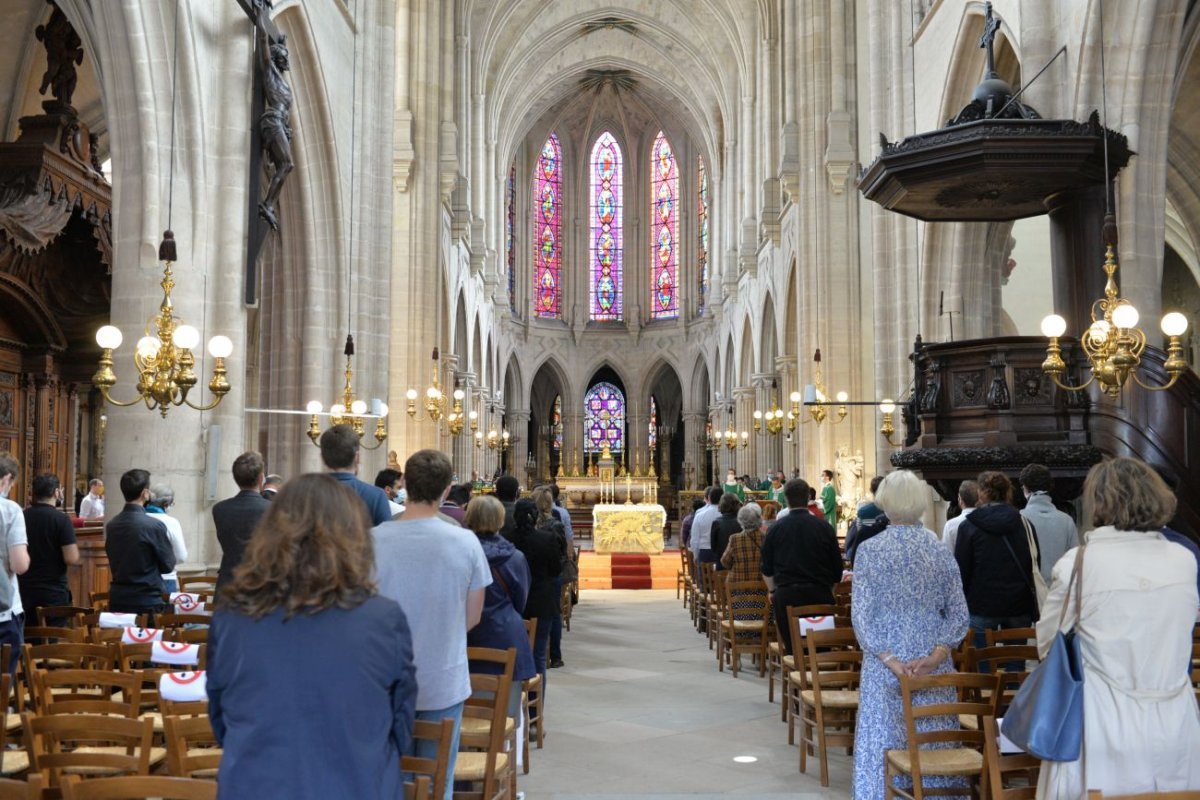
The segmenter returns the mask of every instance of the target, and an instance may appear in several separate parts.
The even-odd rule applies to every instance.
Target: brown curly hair
[[[983,503],[1012,503],[1012,484],[1010,480],[1004,473],[996,471],[986,471],[979,474],[977,479],[979,498]]]
[[[375,594],[373,544],[365,505],[353,491],[327,475],[312,473],[297,477],[285,483],[249,539],[243,560],[229,584],[222,588],[219,605],[258,619],[283,607],[287,618],[299,613],[314,614],[332,607],[347,609],[356,607]]]
[[[1158,531],[1170,521],[1176,508],[1176,498],[1156,471],[1140,460],[1126,457],[1119,457],[1100,462],[1092,467],[1084,481],[1083,494],[1086,502],[1091,504],[1093,524],[1097,526],[1110,525],[1121,531]]]

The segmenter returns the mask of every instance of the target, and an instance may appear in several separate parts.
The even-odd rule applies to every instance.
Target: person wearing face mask
[[[732,468],[728,470],[725,481],[722,485],[723,492],[733,494],[738,497],[739,503],[745,504],[745,489],[737,477],[735,472]]]
[[[96,519],[103,519],[105,515],[104,484],[100,478],[94,478],[89,481],[88,488],[88,493],[81,502],[78,516],[83,520]]]

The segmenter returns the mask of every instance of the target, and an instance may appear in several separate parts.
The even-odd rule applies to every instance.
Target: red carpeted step
[[[650,554],[611,554],[611,562],[613,566],[643,566],[648,567],[651,562]]]
[[[612,581],[612,589],[626,589],[647,590],[652,588],[652,580],[649,576],[639,577],[628,577],[618,576],[614,574]]]
[[[623,565],[613,564],[611,568],[611,573],[612,577],[651,577],[651,573],[647,565]]]

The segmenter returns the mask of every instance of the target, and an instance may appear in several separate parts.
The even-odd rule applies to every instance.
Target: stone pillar
[[[685,475],[690,475],[690,481],[685,482],[685,488],[690,490],[700,488],[705,485],[705,469],[708,458],[708,453],[704,439],[706,432],[707,415],[702,412],[685,410],[682,415],[685,437],[685,453],[683,461]],[[692,468],[689,472],[687,467],[690,463]]]

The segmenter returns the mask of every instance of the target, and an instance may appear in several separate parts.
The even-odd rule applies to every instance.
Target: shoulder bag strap
[[[1007,534],[1001,537],[1013,560],[1017,566],[1022,577],[1028,588],[1036,594],[1036,589],[1031,578],[1027,578],[1014,549],[1008,539]]]
[[[1078,550],[1067,589],[1067,595],[1064,601],[1058,624],[1060,630],[1070,604],[1070,598],[1073,586],[1077,613],[1077,619],[1075,629],[1079,627],[1082,615],[1082,567],[1086,545],[1081,545]]]
[[[512,593],[507,583],[502,576],[494,566],[492,566],[491,571],[492,575],[496,582],[498,582],[504,590],[511,602],[512,599]]]
[[[1024,515],[1020,515],[1024,526],[1032,560],[1036,564],[1039,559],[1039,550],[1035,536],[1030,522]]]

